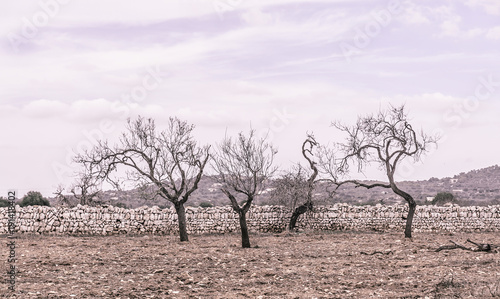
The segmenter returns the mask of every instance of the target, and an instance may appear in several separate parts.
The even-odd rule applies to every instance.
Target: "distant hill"
[[[489,167],[458,174],[453,177],[437,178],[430,178],[429,180],[411,181],[403,181],[398,183],[399,187],[412,195],[416,201],[422,204],[426,202],[440,192],[450,192],[456,197],[461,205],[477,205],[500,204],[500,167],[496,165]],[[402,200],[388,189],[376,188],[368,190],[361,188],[355,188],[351,186],[347,186],[340,189],[334,198],[339,201],[349,201],[361,204],[381,202],[385,203],[398,202],[402,202]]]
[[[398,183],[399,187],[412,195],[418,204],[425,204],[439,192],[451,192],[461,205],[477,205],[500,204],[500,167],[496,165],[490,167],[458,174],[453,177],[436,178],[420,181],[403,181]],[[325,184],[319,184],[315,192],[315,200],[317,204],[330,204],[342,202],[361,205],[382,203],[391,204],[404,201],[389,189],[377,188],[368,190],[364,188],[356,188],[351,185],[343,185],[331,197],[325,190]],[[172,205],[166,200],[161,198],[149,199],[138,189],[124,191],[105,191],[102,195],[103,201],[109,204],[124,206],[128,208],[134,208],[142,206],[151,206],[168,207]],[[199,187],[191,196],[186,205],[191,206],[210,205],[215,206],[228,205],[230,200],[220,191],[214,177],[204,176],[200,182]],[[274,204],[269,195],[271,189],[268,188],[254,200],[256,205]],[[55,199],[51,198],[52,205],[56,204]],[[364,181],[367,183],[375,181]]]

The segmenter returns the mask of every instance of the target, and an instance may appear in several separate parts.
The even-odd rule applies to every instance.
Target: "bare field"
[[[484,243],[500,244],[499,233],[444,234],[414,233],[413,240],[405,239],[402,233],[334,232],[304,232],[295,234],[251,234],[252,249],[241,249],[239,234],[190,236],[190,242],[180,243],[177,236],[118,236],[96,237],[24,236],[16,240],[18,274],[15,294],[7,293],[7,246],[2,246],[0,268],[3,275],[0,281],[0,298],[26,298],[374,298],[471,298],[500,296],[500,255],[495,253],[471,252],[458,249],[438,252],[433,252],[438,246],[448,244],[452,240],[465,245],[467,238]],[[1,238],[1,242],[7,244],[7,238]]]

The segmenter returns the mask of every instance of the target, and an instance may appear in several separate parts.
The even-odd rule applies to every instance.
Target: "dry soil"
[[[468,238],[483,243],[500,244],[500,235],[496,233],[463,233],[457,234],[435,233],[414,233],[413,240],[405,239],[403,233],[350,232],[303,232],[291,234],[251,234],[252,249],[241,249],[239,234],[190,236],[190,242],[179,242],[177,236],[56,236],[21,236],[16,241],[17,273],[15,293],[8,292],[7,275],[8,262],[7,239],[1,237],[0,266],[0,297],[25,298],[374,298],[480,298],[500,296],[500,253],[472,252],[459,249],[434,252],[439,246],[449,244],[449,239],[464,245]]]

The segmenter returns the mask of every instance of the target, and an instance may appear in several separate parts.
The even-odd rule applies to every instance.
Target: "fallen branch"
[[[493,248],[497,248],[499,246],[489,244],[485,244],[477,243],[474,242],[469,239],[467,239],[467,242],[471,243],[477,246],[478,247],[477,251],[484,251],[488,252],[492,250]]]
[[[392,254],[394,253],[391,251],[383,252],[379,251],[375,251],[371,253],[361,252],[360,253],[360,254],[369,255],[382,254],[385,255],[383,254],[387,255]]]
[[[476,246],[478,248],[469,248],[450,240],[450,242],[454,244],[452,245],[443,245],[436,249],[435,252],[438,252],[444,250],[460,249],[468,251],[479,252],[493,252],[497,253],[499,251],[495,250],[500,246],[490,244],[486,244],[478,243],[474,242],[469,239],[466,241]]]

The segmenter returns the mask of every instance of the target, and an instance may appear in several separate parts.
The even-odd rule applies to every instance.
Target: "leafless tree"
[[[410,124],[404,105],[397,107],[391,107],[386,111],[381,111],[376,115],[371,115],[360,117],[355,125],[350,126],[335,122],[331,125],[347,134],[346,140],[342,143],[337,143],[335,149],[323,149],[320,162],[323,170],[331,175],[337,188],[341,185],[351,183],[357,187],[372,188],[377,187],[388,188],[401,197],[408,203],[409,208],[406,220],[405,237],[411,238],[412,223],[416,207],[416,203],[412,196],[399,188],[395,180],[395,173],[399,163],[409,156],[418,161],[430,144],[436,144],[437,138],[428,136],[421,131],[419,135]],[[366,166],[375,163],[387,174],[388,183],[379,183],[367,184],[357,180],[343,179],[349,175],[351,165],[357,165],[357,172],[363,172]]]
[[[280,174],[281,175],[272,181],[272,190],[270,194],[272,201],[281,205],[288,207],[293,211],[301,201],[307,197],[307,171],[301,164],[297,163],[287,170]]]
[[[70,195],[66,194],[63,193],[65,193],[65,189],[63,185],[61,184],[60,184],[53,193],[59,204],[60,204],[71,207],[73,204],[70,199]]]
[[[151,187],[155,194],[171,202],[174,206],[178,217],[180,241],[188,241],[187,227],[184,203],[188,200],[189,196],[197,189],[206,164],[209,159],[209,146],[199,147],[192,136],[193,125],[175,118],[169,118],[167,130],[157,131],[154,119],[139,117],[133,121],[129,119],[127,123],[127,130],[122,134],[118,143],[112,147],[107,141],[101,141],[90,151],[76,157],[75,161],[85,165],[90,171],[89,175],[93,178],[104,180],[118,187],[121,185],[120,179],[113,176],[117,171],[119,167],[124,167],[127,171],[125,180],[134,183],[138,187],[147,185]]]
[[[73,195],[64,194],[65,189],[63,185],[59,185],[54,193],[54,194],[61,204],[71,206],[75,205],[74,202],[84,205],[93,206],[102,204],[100,197],[101,191],[99,181],[94,177],[90,175],[91,171],[87,170],[81,172],[77,175],[74,183],[70,187],[69,192]]]
[[[239,133],[238,138],[234,139],[226,136],[220,144],[219,143],[213,159],[213,168],[217,175],[218,182],[221,183],[221,191],[229,198],[233,210],[238,213],[242,237],[242,248],[250,248],[250,243],[246,218],[246,215],[254,199],[263,189],[265,181],[272,176],[276,169],[272,164],[277,151],[271,144],[267,142],[267,138],[255,138],[255,130],[250,130],[249,136],[245,136],[242,132]],[[237,199],[240,195],[247,200],[240,206]]]
[[[302,146],[302,155],[307,160],[310,170],[306,169],[302,165],[298,164],[293,167],[279,178],[275,180],[273,184],[275,188],[272,192],[271,196],[279,200],[280,203],[290,207],[293,212],[289,222],[288,228],[291,232],[296,226],[296,222],[300,216],[308,211],[312,211],[313,207],[313,192],[315,187],[316,179],[318,175],[318,169],[313,158],[313,148],[318,145],[313,135],[308,135]],[[297,206],[300,201],[304,201],[301,205]]]
[[[91,171],[81,172],[76,181],[72,186],[70,191],[73,195],[76,200],[82,205],[94,206],[102,203],[99,198],[101,191],[99,187],[99,182],[95,177],[91,175]]]

